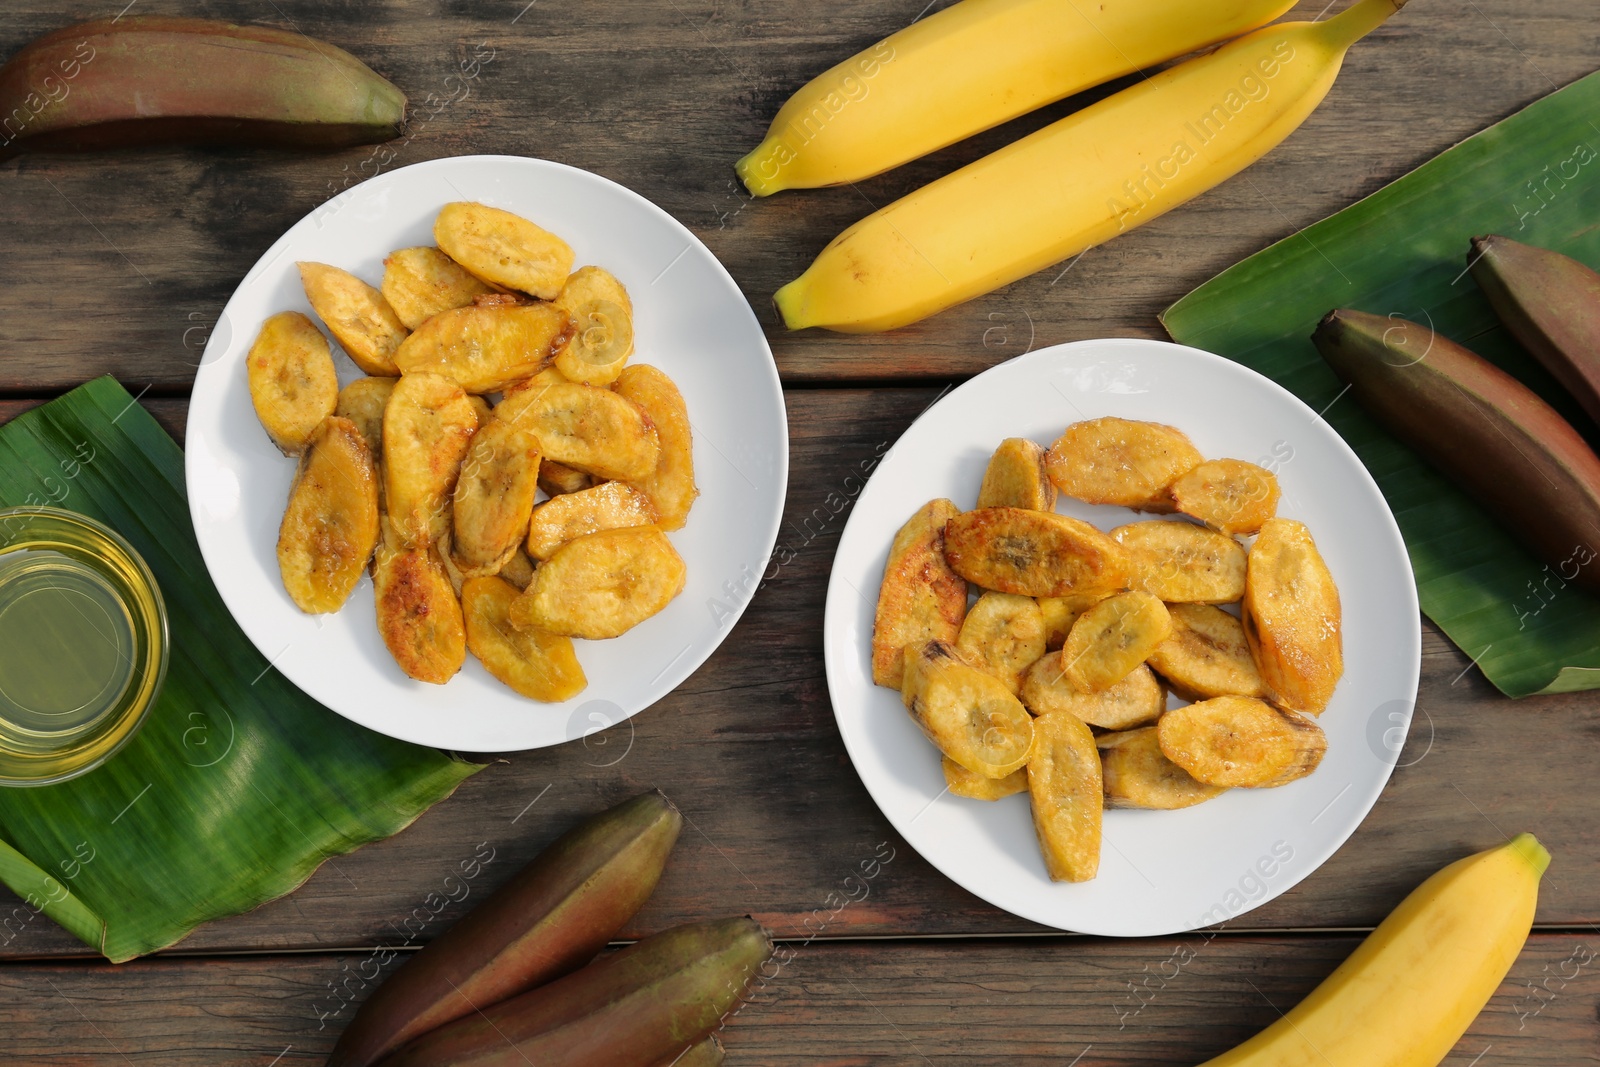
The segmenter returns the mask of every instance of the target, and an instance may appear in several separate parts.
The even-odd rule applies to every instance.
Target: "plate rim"
[[[1422,625],[1415,575],[1396,519],[1376,480],[1342,435],[1289,389],[1250,367],[1205,350],[1167,340],[1123,337],[1085,339],[1048,346],[990,366],[939,398],[918,414],[889,448],[891,454],[918,423],[947,405],[955,406],[987,376],[1024,365],[1063,360],[1063,354],[1086,349],[1160,349],[1239,372],[1265,386],[1311,422],[1324,422],[1334,447],[1347,459],[1382,507],[1384,537],[1397,547],[1410,580],[1403,584],[1404,605],[1415,624],[1405,630],[1415,654],[1409,657],[1405,699],[1409,704],[1405,725],[1409,737],[1420,684]],[[878,786],[863,773],[854,742],[845,724],[840,698],[844,673],[852,667],[835,660],[832,637],[853,609],[846,593],[855,596],[836,561],[862,511],[858,505],[882,470],[881,464],[870,476],[842,530],[824,599],[823,650],[830,704],[837,730],[859,779],[878,810],[911,849],[940,874],[989,905],[1023,919],[1060,930],[1092,936],[1127,937],[1172,936],[1204,928],[1191,923],[1155,924],[1134,928],[1113,924],[1069,927],[1052,918],[1021,911],[993,898],[999,895],[978,884],[963,870],[950,870],[918,850],[900,819],[879,799]],[[1229,924],[1288,892],[1317,872],[1354,836],[1386,790],[1399,760],[1385,761],[1377,787],[1370,799],[1323,855],[1226,918]]]
[[[759,317],[728,268],[697,235],[671,213],[642,194],[605,175],[554,160],[523,155],[467,153],[425,160],[394,168],[343,189],[313,206],[285,229],[240,278],[218,315],[218,322],[233,322],[230,315],[242,292],[261,273],[277,261],[297,231],[345,200],[433,172],[474,165],[497,164],[579,176],[631,201],[664,221],[669,229],[705,254],[759,338],[759,371],[776,402],[779,418],[775,421],[776,499],[757,542],[762,547],[761,571],[765,570],[776,547],[787,499],[791,454],[786,398],[776,360]],[[588,734],[540,744],[486,749],[479,746],[466,746],[404,728],[382,728],[322,701],[276,664],[273,656],[222,590],[199,515],[202,496],[196,489],[197,471],[190,450],[185,446],[184,486],[191,527],[209,578],[233,621],[270,665],[314,701],[355,724],[401,741],[452,751],[517,752],[539,750],[586,739]],[[668,681],[658,696],[632,708],[615,705],[623,714],[606,728],[624,723],[672,694],[723,646],[755,599],[753,588],[731,605],[733,609],[701,654],[671,663],[664,676]],[[211,329],[189,395],[190,416],[209,366],[221,366],[224,349],[235,343],[230,331],[219,343],[219,330]],[[220,386],[206,390],[221,398]],[[211,375],[221,382],[220,370]]]

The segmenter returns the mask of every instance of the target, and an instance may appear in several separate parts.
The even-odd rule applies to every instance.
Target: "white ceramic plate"
[[[506,751],[542,747],[585,736],[647,708],[687,678],[725,638],[751,598],[774,545],[787,483],[787,427],[779,379],[761,327],[731,277],[698,239],[656,205],[605,178],[552,162],[506,156],[472,156],[426,162],[380,175],[341,194],[291,228],[246,275],[210,337],[191,400],[187,434],[187,479],[193,523],[211,576],[238,623],[275,667],[318,701],[368,728],[405,740],[463,751]],[[685,528],[669,535],[688,566],[687,588],[664,611],[616,640],[576,643],[590,686],[574,700],[558,705],[527,701],[493,679],[471,656],[459,676],[443,687],[410,680],[393,663],[375,628],[371,580],[362,583],[340,613],[305,616],[289,601],[279,577],[274,544],[295,465],[274,448],[253,413],[243,362],[262,321],[275,311],[309,311],[295,263],[306,259],[338,265],[377,285],[390,250],[433,243],[430,231],[441,205],[472,199],[522,214],[567,239],[579,264],[601,264],[620,278],[634,300],[637,362],[659,366],[679,384],[691,418],[699,497]],[[360,374],[340,352],[340,384]]]
[[[981,374],[929,408],[886,455],[858,500],[841,540],[827,596],[824,652],[835,715],[854,765],[878,805],[912,846],[953,881],[1000,908],[1048,926],[1098,935],[1145,936],[1181,932],[1233,918],[1283,893],[1321,865],[1359,825],[1389,778],[1410,721],[1420,669],[1420,621],[1412,572],[1395,521],[1364,466],[1324,420],[1281,387],[1236,363],[1191,348],[1147,340],[1104,340],[1062,345],[1023,356]],[[871,684],[869,647],[875,604],[890,541],[903,522],[928,499],[944,497],[971,508],[991,452],[1006,437],[1022,436],[1048,446],[1068,423],[1103,416],[1158,421],[1184,429],[1205,456],[1244,458],[1275,470],[1284,491],[1278,514],[1307,523],[1341,591],[1346,672],[1320,722],[1328,733],[1328,754],[1314,774],[1281,788],[1235,791],[1180,811],[1107,810],[1099,876],[1084,884],[1052,883],[1039,855],[1026,794],[987,804],[947,793],[937,753],[910,721],[896,692]],[[1064,500],[1058,509],[1107,529],[1141,517],[1128,510]]]

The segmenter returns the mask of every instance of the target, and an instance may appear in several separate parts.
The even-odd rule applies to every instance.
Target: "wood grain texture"
[[[346,185],[404,164],[467,152],[541,155],[600,173],[648,196],[691,228],[729,268],[769,331],[780,369],[789,382],[965,376],[1032,348],[1095,336],[1164,336],[1155,318],[1160,309],[1225,267],[1370,193],[1456,142],[1600,65],[1591,11],[1568,0],[1481,0],[1466,6],[1416,3],[1353,50],[1336,87],[1303,129],[1261,163],[1186,207],[1085,255],[1066,273],[1051,269],[918,325],[885,336],[786,333],[777,323],[769,298],[841,230],[872,210],[1120,86],[1112,85],[1028,116],[855,187],[790,192],[753,202],[736,182],[731,163],[758,142],[782,101],[811,76],[918,17],[924,0],[882,0],[802,13],[780,0],[615,0],[602,4],[398,0],[381,6],[288,0],[265,7],[236,0],[142,0],[138,14],[199,14],[292,27],[347,48],[405,89],[415,109],[407,136],[386,146],[309,155],[267,150],[162,148],[80,156],[35,156],[0,165],[0,287],[8,313],[0,318],[0,391],[50,393],[109,370],[133,388],[180,393],[191,381],[209,330],[244,272],[287,227]],[[8,54],[39,33],[108,11],[90,0],[17,0],[0,26],[0,53]],[[458,69],[485,42],[495,57],[468,79]],[[1325,4],[1312,0],[1293,14],[1314,18]]]
[[[723,1031],[729,1067],[883,1067],[1001,1063],[1021,1067],[1139,1067],[1200,1063],[1267,1026],[1329,974],[1356,945],[1356,937],[1307,935],[1270,939],[1225,935],[1213,939],[1077,940],[821,944],[798,947]],[[121,965],[67,963],[0,966],[8,1062],[69,1067],[319,1064],[371,985],[359,976],[381,973],[364,955],[333,955],[208,959],[165,959]],[[1509,1064],[1569,1067],[1600,1063],[1596,1048],[1600,977],[1579,962],[1600,952],[1600,939],[1592,934],[1535,934],[1484,1011],[1444,1063],[1450,1066]]]
[[[683,808],[689,822],[656,896],[626,932],[633,936],[706,915],[752,913],[783,936],[1023,934],[1041,929],[983,904],[928,867],[891,829],[863,788],[839,739],[825,684],[821,640],[827,572],[862,475],[940,391],[930,389],[801,389],[787,392],[793,464],[777,567],[723,647],[679,690],[634,720],[555,749],[508,754],[398,836],[329,863],[292,896],[200,929],[179,946],[181,951],[312,949],[427,941],[577,819],[639,791],[658,786]],[[1428,874],[1454,859],[1528,829],[1557,856],[1541,896],[1539,922],[1564,926],[1600,922],[1600,863],[1592,835],[1600,810],[1586,753],[1600,737],[1600,692],[1506,701],[1436,631],[1425,626],[1420,711],[1393,778],[1361,829],[1321,870],[1288,893],[1231,924],[1237,929],[1371,927]],[[0,958],[81,954],[84,948],[52,924],[10,904],[11,927],[0,927]],[[894,853],[866,899],[831,916],[849,875],[883,848]],[[462,895],[443,882],[484,841],[496,857]],[[182,420],[181,400],[147,402],[174,429]],[[24,405],[4,401],[0,419]]]

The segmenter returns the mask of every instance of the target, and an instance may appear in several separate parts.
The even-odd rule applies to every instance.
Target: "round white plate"
[[[1348,838],[1375,802],[1395,763],[1411,717],[1420,670],[1420,621],[1413,577],[1398,529],[1378,489],[1356,456],[1326,422],[1283,388],[1237,363],[1173,343],[1128,339],[1079,342],[1042,350],[990,369],[943,398],[920,417],[884,457],[856,504],[838,548],[826,603],[825,646],[828,682],[837,721],[854,765],[877,804],[914,849],[952,880],[999,908],[1052,927],[1099,935],[1148,936],[1186,931],[1234,918],[1283,893],[1317,868]],[[1051,883],[1041,860],[1025,793],[989,804],[948,794],[937,753],[910,720],[896,692],[872,684],[868,653],[876,599],[891,537],[917,508],[939,496],[971,508],[991,452],[1005,437],[1026,437],[1048,446],[1070,422],[1102,416],[1155,421],[1182,428],[1205,456],[1243,458],[1275,470],[1284,491],[1278,514],[1307,523],[1341,591],[1346,671],[1320,722],[1328,736],[1327,756],[1313,775],[1274,790],[1235,789],[1199,806],[1177,811],[1106,811],[1099,877],[1081,884]],[[1124,509],[1063,500],[1057,509],[1107,529],[1143,517]]]
[[[463,751],[491,752],[538,748],[586,736],[649,707],[688,677],[726,637],[753,595],[774,545],[787,483],[787,426],[783,399],[772,355],[756,318],[729,274],[693,234],[654,204],[610,180],[554,162],[507,156],[469,156],[430,161],[382,174],[342,193],[292,227],[245,276],[210,337],[194,387],[187,428],[187,480],[192,518],[208,569],[231,613],[272,665],[318,701],[366,727],[404,740]],[[669,535],[689,568],[686,589],[664,611],[614,641],[576,641],[589,688],[566,704],[541,704],[519,696],[490,676],[470,655],[463,671],[443,687],[410,680],[397,668],[376,631],[371,582],[366,578],[339,613],[305,616],[290,601],[279,578],[274,545],[295,465],[272,445],[253,412],[245,373],[245,357],[263,320],[282,309],[312,313],[298,280],[297,260],[336,264],[377,286],[390,250],[432,243],[432,222],[444,203],[471,199],[521,214],[563,237],[576,251],[576,263],[603,265],[625,284],[635,305],[636,362],[657,365],[679,384],[692,422],[699,497],[684,528]],[[339,352],[341,385],[360,372]]]

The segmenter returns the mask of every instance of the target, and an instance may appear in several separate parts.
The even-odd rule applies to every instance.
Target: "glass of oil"
[[[44,785],[74,777],[99,766],[137,733],[162,686],[167,664],[168,633],[165,607],[152,573],[134,549],[115,532],[93,519],[55,507],[0,509],[0,786]]]

